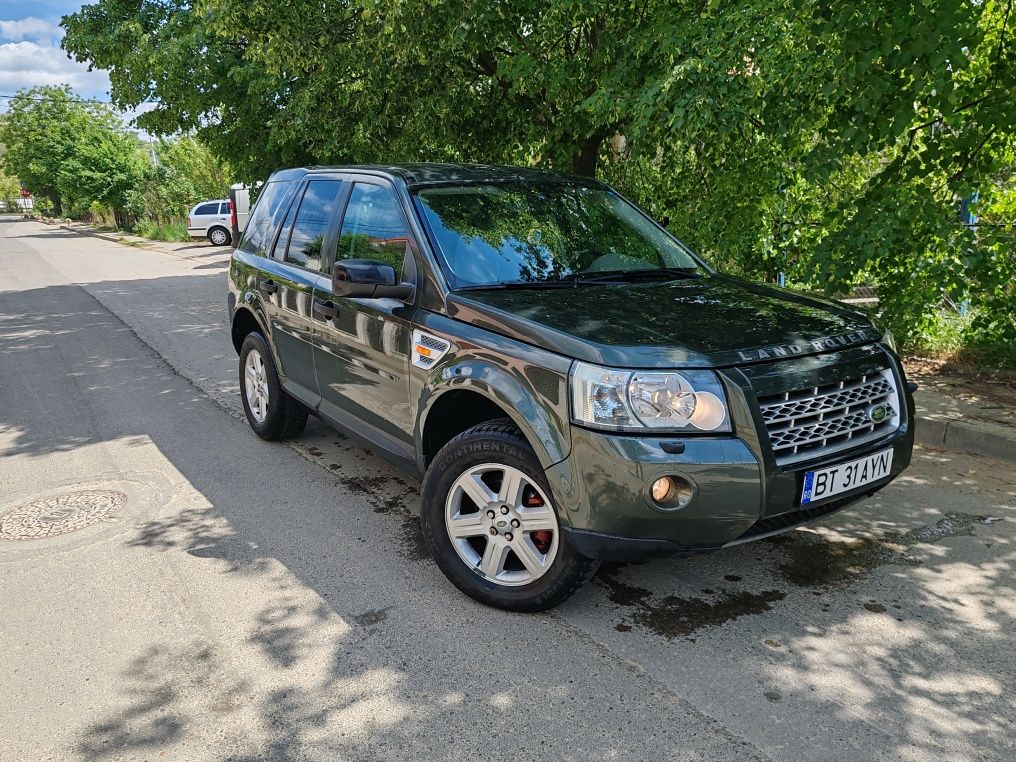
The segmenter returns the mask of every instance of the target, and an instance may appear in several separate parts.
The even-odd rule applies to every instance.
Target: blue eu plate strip
[[[805,476],[802,495],[801,504],[809,503],[812,497],[814,474],[814,472],[807,472]]]

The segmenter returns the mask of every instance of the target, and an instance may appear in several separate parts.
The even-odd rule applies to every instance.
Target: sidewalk
[[[914,397],[917,411],[916,442],[924,448],[958,451],[1016,463],[1016,390],[1006,385],[975,381],[962,377],[926,372],[923,367],[919,370],[907,368],[909,377],[920,386]],[[232,247],[215,247],[202,238],[186,243],[156,241],[117,232],[100,232],[88,224],[55,220],[40,220],[68,230],[123,244],[152,250],[180,258],[204,260],[228,255]]]
[[[204,259],[213,254],[231,253],[232,246],[213,246],[205,239],[193,239],[187,242],[171,242],[157,241],[117,231],[99,231],[89,224],[56,219],[36,218],[37,221],[52,225],[81,234],[87,235],[122,244],[156,251],[185,259]]]
[[[1016,389],[1003,384],[994,384],[946,374],[927,374],[919,372],[909,374],[919,386],[915,399],[917,413],[916,442],[926,448],[960,451],[1016,463]]]

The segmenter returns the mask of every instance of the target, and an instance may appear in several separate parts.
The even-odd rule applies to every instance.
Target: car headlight
[[[731,428],[722,385],[714,372],[706,370],[684,370],[680,372],[665,372],[606,368],[580,362],[575,364],[571,376],[572,418],[577,423],[592,427],[617,431],[672,430],[689,430],[709,432],[729,432]]]
[[[894,338],[890,330],[886,329],[882,337],[881,342],[890,348],[894,353],[898,352],[896,343]]]

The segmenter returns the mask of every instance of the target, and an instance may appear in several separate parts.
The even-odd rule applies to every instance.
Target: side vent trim
[[[450,342],[415,328],[412,335],[412,364],[423,369],[430,369],[440,361],[450,349]]]

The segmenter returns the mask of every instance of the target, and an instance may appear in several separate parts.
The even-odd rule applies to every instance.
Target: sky
[[[58,26],[62,16],[76,11],[85,3],[80,0],[0,0],[0,96],[13,96],[19,89],[41,85],[69,84],[79,96],[104,101],[109,101],[109,81],[105,72],[100,70],[89,72],[87,64],[74,62],[59,46],[64,31]],[[6,110],[8,99],[0,97],[0,111]],[[131,112],[123,116],[128,124],[135,114]]]
[[[109,79],[103,71],[88,72],[87,65],[73,62],[59,46],[63,33],[59,26],[61,16],[77,11],[83,3],[70,0],[0,0],[0,95],[13,95],[18,89],[39,85],[68,83],[82,96],[108,100]]]

